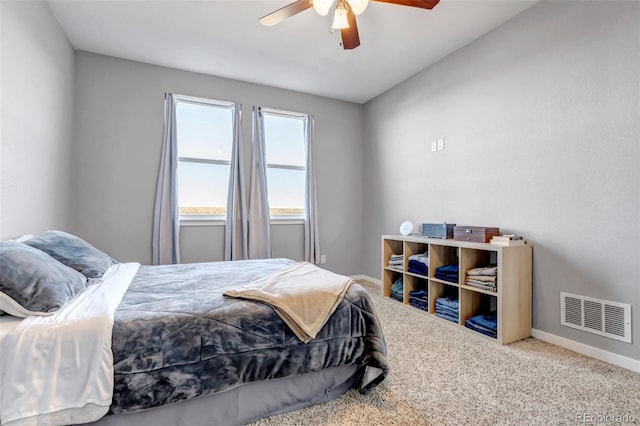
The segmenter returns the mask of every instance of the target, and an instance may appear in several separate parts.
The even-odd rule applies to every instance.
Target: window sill
[[[208,218],[180,218],[180,227],[188,227],[211,226],[226,226],[226,219]]]
[[[272,217],[270,220],[270,224],[273,225],[304,225],[305,221],[305,219],[300,217],[289,217],[291,218],[283,217]]]
[[[180,227],[224,226],[226,225],[226,219],[200,218],[180,218]],[[306,219],[297,217],[295,218],[270,218],[270,225],[304,225]]]

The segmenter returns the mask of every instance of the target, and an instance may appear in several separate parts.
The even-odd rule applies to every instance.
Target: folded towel
[[[409,261],[408,270],[409,272],[418,274],[423,275],[428,275],[428,266],[423,263],[415,260],[411,260]]]
[[[496,282],[497,278],[496,276],[476,275],[468,275],[466,279],[469,280],[481,281],[486,282]]]
[[[474,325],[482,327],[493,331],[497,331],[497,317],[495,311],[488,314],[481,314],[470,317],[468,321]]]
[[[426,253],[424,254],[417,254],[409,256],[409,260],[413,260],[418,261],[425,264],[428,264],[428,254]]]
[[[497,332],[484,329],[477,326],[475,326],[467,320],[464,325],[465,327],[478,332],[482,334],[486,335],[490,337],[495,338],[497,337]]]
[[[391,290],[392,293],[396,293],[403,294],[403,280],[402,278],[398,278],[392,285]]]
[[[435,278],[445,281],[454,283],[458,283],[459,277],[457,274],[445,274],[437,272],[435,274]]]
[[[454,322],[458,323],[458,317],[442,313],[436,311],[435,316]]]
[[[456,309],[460,308],[459,307],[459,301],[460,300],[449,297],[441,297],[436,299],[436,306],[441,305],[447,306]]]
[[[452,264],[450,265],[446,265],[436,268],[435,273],[435,277],[445,281],[457,283],[459,279],[459,266],[456,264]]]
[[[467,280],[465,283],[465,285],[472,287],[478,288],[495,292],[497,292],[497,286],[495,283],[491,284],[482,283],[482,282],[471,281]]]
[[[389,297],[392,299],[396,300],[400,302],[403,302],[403,295],[401,294],[398,295],[398,294],[391,293]]]
[[[465,323],[466,326],[475,330],[493,334],[494,336],[497,335],[497,330],[494,330],[483,327],[468,320],[466,320]]]
[[[414,291],[410,291],[409,294],[411,297],[424,298],[426,299],[428,296],[428,292],[425,290],[416,290]]]
[[[456,308],[436,303],[435,308],[438,312],[438,310],[445,312],[448,312],[452,314],[457,314],[459,310],[456,306]]]
[[[343,299],[345,293],[354,282],[351,278],[333,273],[325,270],[307,262],[300,262],[292,266],[264,277],[240,288],[226,290],[223,295],[258,301],[271,305],[280,317],[291,329],[302,342],[307,343],[315,337]]]
[[[493,276],[497,275],[497,267],[493,266],[487,266],[485,267],[479,267],[471,269],[467,271],[467,275],[472,275],[477,276],[475,275],[484,276]]]
[[[450,265],[446,265],[436,268],[436,271],[439,271],[445,273],[458,273],[459,271],[459,266],[456,264],[452,264]]]

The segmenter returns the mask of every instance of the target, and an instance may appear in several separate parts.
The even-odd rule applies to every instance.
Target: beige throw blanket
[[[269,275],[240,288],[228,290],[223,294],[228,296],[260,301],[270,305],[302,342],[307,343],[315,337],[341,302],[344,295],[354,281],[350,278],[327,271],[307,262],[301,262],[285,269]]]

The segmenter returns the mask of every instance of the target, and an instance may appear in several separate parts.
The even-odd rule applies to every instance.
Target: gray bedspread
[[[112,343],[114,358],[114,395],[110,413],[132,412],[224,391],[246,383],[276,378],[291,377],[331,367],[346,365],[362,365],[360,391],[366,394],[385,378],[388,370],[384,337],[369,296],[360,285],[352,285],[337,309],[315,339],[306,344],[300,341],[269,306],[261,303],[226,297],[221,294],[228,288],[236,287],[290,266],[295,262],[285,259],[259,260],[141,267],[115,314]]]

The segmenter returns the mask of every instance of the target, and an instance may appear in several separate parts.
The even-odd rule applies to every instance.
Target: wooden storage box
[[[454,240],[463,241],[467,241],[485,243],[489,243],[492,237],[497,236],[500,234],[499,228],[495,227],[464,226],[455,226],[454,229]]]

